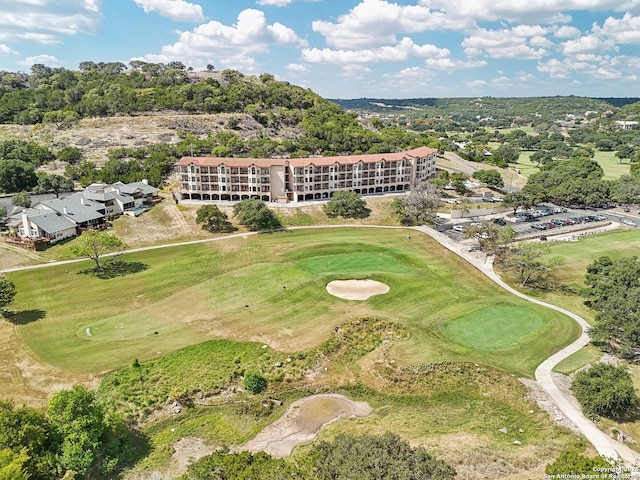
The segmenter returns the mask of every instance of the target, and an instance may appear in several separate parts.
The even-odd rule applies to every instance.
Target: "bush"
[[[326,214],[330,217],[335,217],[340,216],[344,218],[365,218],[369,216],[370,210],[366,208],[366,203],[358,193],[350,191],[336,191],[332,198],[323,208]]]
[[[588,458],[571,449],[565,449],[552,464],[546,465],[545,474],[555,476],[555,478],[561,478],[560,475],[578,475],[578,477],[582,474],[589,475],[593,475],[596,468],[611,468],[612,465],[606,460],[601,457]]]
[[[246,390],[253,394],[258,394],[262,392],[266,389],[267,384],[267,380],[259,373],[254,371],[250,371],[245,373],[244,380],[244,386]]]
[[[624,366],[618,366],[602,363],[598,363],[587,370],[578,373],[571,386],[576,398],[582,406],[586,415],[593,417],[603,416],[616,418],[629,416],[637,413],[638,398],[635,392],[630,374]]]
[[[196,219],[196,224],[202,224],[202,228],[212,233],[229,232],[233,231],[234,229],[233,225],[228,221],[228,216],[215,205],[204,205],[197,210]]]
[[[394,434],[387,433],[381,436],[367,434],[356,436],[340,434],[330,443],[324,441],[314,445],[310,454],[316,478],[320,480],[339,479],[374,479],[393,478],[411,480],[447,480],[456,477],[455,469],[432,455],[422,447],[411,447],[409,443]]]
[[[257,199],[249,199],[238,202],[233,208],[233,212],[239,223],[253,231],[273,229],[281,227],[281,223],[275,214],[267,207],[265,203]]]
[[[31,198],[29,193],[25,191],[13,195],[12,200],[11,200],[13,205],[18,206],[20,206],[26,208],[30,208],[32,203]]]

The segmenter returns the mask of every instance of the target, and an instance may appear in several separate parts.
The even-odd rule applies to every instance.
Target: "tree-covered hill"
[[[502,128],[514,125],[549,125],[558,120],[562,120],[566,118],[598,116],[606,112],[614,112],[623,106],[633,104],[640,106],[638,98],[592,98],[572,96],[555,96],[553,97],[525,97],[431,98],[392,99],[381,99],[365,98],[345,100],[333,100],[346,110],[379,114],[403,114],[409,118],[428,118],[445,119],[455,122],[465,122],[480,123],[486,127]]]

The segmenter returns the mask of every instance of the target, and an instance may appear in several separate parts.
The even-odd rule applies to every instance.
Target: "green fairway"
[[[558,271],[556,276],[562,283],[576,287],[584,286],[583,282],[588,265],[601,256],[607,256],[616,259],[626,256],[640,255],[640,230],[634,229],[617,230],[596,235],[580,236],[577,242],[553,242],[549,244],[554,255],[559,255],[566,259],[565,265]]]
[[[19,331],[28,347],[45,362],[73,372],[98,372],[132,362],[152,358],[209,339],[224,338],[261,342],[281,351],[301,351],[321,344],[338,324],[365,315],[383,317],[406,326],[411,338],[393,346],[392,353],[402,363],[418,363],[444,360],[467,360],[493,365],[519,375],[531,375],[539,362],[579,335],[574,322],[557,313],[513,297],[425,235],[413,233],[409,240],[404,229],[378,229],[337,228],[301,230],[229,239],[215,242],[140,252],[123,256],[123,260],[145,263],[149,268],[131,275],[104,280],[80,273],[89,267],[88,262],[9,274],[19,290],[15,303]],[[327,293],[325,286],[333,279],[368,278],[388,284],[390,292],[364,301],[342,300]],[[494,323],[474,326],[478,336],[499,337],[484,345],[455,340],[443,333],[443,327],[453,320],[485,315],[492,305],[500,305]],[[501,317],[525,319],[511,325],[510,348],[500,350],[507,337],[496,322]]]
[[[543,319],[539,314],[522,306],[504,305],[495,305],[480,309],[446,324],[443,331],[446,336],[466,347],[484,350],[502,350],[512,348],[528,336],[535,333],[543,324]]]

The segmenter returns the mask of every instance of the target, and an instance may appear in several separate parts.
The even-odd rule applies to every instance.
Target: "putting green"
[[[392,256],[384,253],[374,252],[353,252],[343,254],[327,255],[316,257],[312,257],[298,262],[298,267],[306,271],[316,274],[323,274],[338,273],[341,275],[369,273],[375,272],[386,273],[409,273],[410,269],[408,266]]]
[[[489,351],[513,348],[523,341],[526,337],[536,332],[542,327],[544,320],[538,313],[530,310],[526,306],[504,305],[494,305],[485,307],[447,323],[443,327],[443,333],[449,338],[466,347],[476,349]]]

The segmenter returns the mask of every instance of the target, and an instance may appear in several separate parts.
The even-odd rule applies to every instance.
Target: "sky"
[[[278,79],[310,89],[326,98],[393,98],[573,95],[595,97],[640,97],[640,0],[186,0],[0,0],[0,70],[29,72],[33,63],[76,70],[81,61],[106,62],[140,60],[157,63],[178,61],[199,71],[212,64],[216,70],[232,69],[253,75],[269,72]]]

